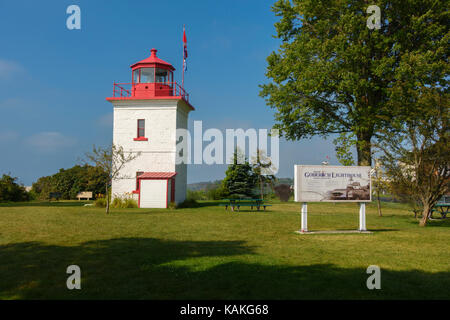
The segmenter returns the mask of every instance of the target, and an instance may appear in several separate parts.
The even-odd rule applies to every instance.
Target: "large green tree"
[[[450,121],[449,112],[449,94],[443,94],[430,87],[424,89],[417,103],[422,107],[417,110],[417,116],[405,121],[401,130],[394,133],[387,133],[379,147],[383,152],[382,162],[386,172],[393,193],[405,199],[415,207],[419,204],[422,210],[421,226],[425,226],[437,201],[450,190],[450,134],[449,125]]]
[[[276,126],[287,139],[294,140],[318,135],[325,137],[331,134],[339,134],[347,144],[346,138],[355,140],[359,165],[371,165],[371,143],[379,138],[379,132],[396,131],[404,120],[411,117],[416,104],[401,105],[399,101],[407,101],[410,95],[425,87],[432,87],[443,90],[447,89],[449,28],[448,1],[424,0],[382,1],[344,0],[279,0],[271,8],[280,19],[275,25],[277,33],[276,37],[281,40],[280,49],[268,56],[268,66],[266,76],[272,81],[262,86],[261,96],[265,97],[269,106],[276,109]],[[367,12],[368,5],[377,5],[381,10],[381,28],[370,29],[366,24],[372,14]]]
[[[58,173],[50,176],[41,177],[33,184],[32,189],[33,193],[40,199],[48,199],[51,192],[56,192],[61,193],[61,199],[76,199],[77,193],[84,191],[92,191],[95,196],[100,193],[104,193],[104,186],[106,181],[108,181],[108,175],[102,168],[91,166],[86,164],[82,166],[78,165],[68,169],[60,169]]]
[[[25,188],[17,183],[17,178],[6,174],[3,174],[0,180],[0,202],[19,201],[29,201],[29,194],[25,190]]]

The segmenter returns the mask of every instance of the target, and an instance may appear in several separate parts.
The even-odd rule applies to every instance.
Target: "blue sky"
[[[266,57],[279,46],[278,40],[273,38],[277,18],[270,9],[273,2],[256,0],[136,1],[0,1],[0,173],[10,173],[27,186],[41,177],[75,165],[93,145],[108,145],[112,139],[112,105],[104,99],[111,95],[113,82],[129,82],[131,64],[149,56],[151,47],[158,49],[158,56],[174,65],[176,81],[181,81],[182,48],[182,25],[186,25],[189,56],[185,84],[196,110],[190,114],[190,130],[194,120],[203,120],[203,130],[210,128],[271,128],[274,122],[273,112],[258,95],[260,84],[265,83]],[[279,177],[293,177],[293,164],[318,164],[329,155],[331,164],[337,164],[332,139],[314,139],[293,142],[281,140]],[[225,165],[189,165],[188,182],[207,181],[224,178]],[[67,30],[66,25],[66,9],[71,3],[81,7],[81,30]]]

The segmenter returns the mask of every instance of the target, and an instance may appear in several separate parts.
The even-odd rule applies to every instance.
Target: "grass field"
[[[384,217],[378,218],[375,205],[367,206],[367,227],[373,234],[298,235],[294,231],[300,228],[300,203],[275,204],[266,212],[244,211],[232,213],[205,201],[201,208],[172,210],[160,209],[113,209],[111,215],[106,215],[103,209],[82,206],[83,202],[66,202],[44,203],[35,202],[26,204],[0,205],[0,299],[341,299],[450,299],[450,219],[432,221],[423,229],[402,204],[384,203]],[[309,230],[356,229],[358,225],[358,209],[356,204],[309,204]],[[81,290],[67,290],[66,285],[66,267],[73,264],[79,265],[82,273]],[[381,269],[381,290],[368,290],[366,286],[366,267],[377,264]]]

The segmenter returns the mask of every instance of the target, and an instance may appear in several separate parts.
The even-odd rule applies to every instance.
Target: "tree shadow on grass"
[[[214,207],[218,207],[220,203],[223,203],[219,201],[199,201],[198,203],[198,207],[209,207],[213,206]]]
[[[86,242],[76,246],[52,246],[34,242],[18,243],[0,246],[0,298],[33,299],[412,299],[449,299],[450,272],[429,273],[417,270],[395,271],[381,269],[381,290],[368,290],[366,286],[367,275],[365,268],[344,268],[329,264],[299,265],[284,265],[255,263],[255,250],[241,241],[178,241],[147,238],[121,238],[115,239]],[[67,290],[66,285],[66,267],[73,264],[79,265],[82,273],[81,290]]]
[[[0,208],[3,207],[76,207],[83,206],[86,204],[91,204],[94,202],[90,201],[31,201],[29,202],[16,202],[0,203]]]
[[[445,217],[447,218],[434,218],[428,221],[425,227],[423,228],[426,228],[431,227],[429,228],[438,227],[450,227],[450,221],[449,217]],[[415,219],[414,221],[409,221],[411,222],[409,223],[414,225],[419,226],[420,221],[420,217],[419,219]]]

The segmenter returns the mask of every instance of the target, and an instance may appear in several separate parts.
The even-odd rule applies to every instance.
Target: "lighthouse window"
[[[138,122],[138,129],[137,136],[138,138],[143,137],[145,137],[145,120],[143,119],[139,119]]]
[[[168,74],[167,70],[163,69],[156,68],[156,82],[159,83],[166,83],[167,81]]]
[[[153,68],[141,68],[140,84],[141,83],[154,83],[154,73],[155,69]]]
[[[139,73],[140,69],[137,69],[133,71],[133,82],[135,83],[139,83]]]

